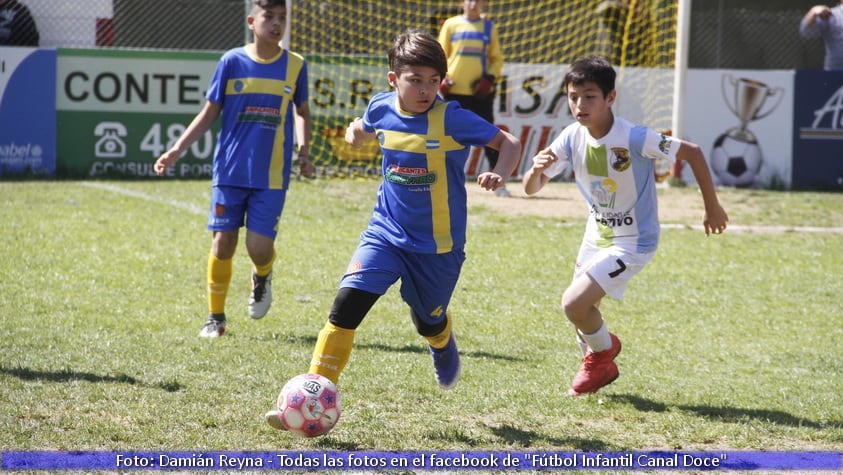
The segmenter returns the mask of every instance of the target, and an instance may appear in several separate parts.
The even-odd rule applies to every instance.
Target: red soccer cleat
[[[612,345],[610,349],[598,352],[590,352],[583,358],[581,367],[574,378],[571,387],[568,391],[568,395],[573,396],[577,396],[589,393],[595,393],[601,388],[613,382],[619,376],[619,372],[614,360],[621,350],[621,342],[614,334],[610,334]]]

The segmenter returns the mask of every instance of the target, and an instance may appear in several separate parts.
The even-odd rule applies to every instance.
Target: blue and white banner
[[[838,190],[843,189],[843,72],[837,71],[797,70],[795,79],[793,162],[793,187],[805,189],[825,189]]]
[[[553,452],[514,452],[492,451],[468,452],[393,452],[383,451],[361,452],[299,452],[293,451],[265,452],[69,452],[40,451],[36,452],[0,452],[0,470],[139,470],[224,471],[255,470],[316,471],[324,470],[341,471],[401,470],[424,471],[485,470],[490,471],[554,471],[575,470],[582,471],[614,469],[657,471],[661,470],[740,471],[766,470],[787,471],[825,470],[838,471],[842,468],[840,452]]]
[[[57,58],[57,50],[14,47],[0,47],[0,125],[0,177],[11,174],[20,175],[54,175],[56,166],[56,100],[55,85]]]

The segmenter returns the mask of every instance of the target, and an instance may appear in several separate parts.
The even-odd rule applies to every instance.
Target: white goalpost
[[[688,56],[688,47],[690,32],[691,0],[678,0],[677,25],[677,31],[674,73],[674,91],[672,105],[672,132],[675,137],[682,138],[684,135],[684,100],[686,88],[686,83]]]

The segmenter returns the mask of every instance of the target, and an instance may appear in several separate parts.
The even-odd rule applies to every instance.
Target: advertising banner
[[[345,128],[354,117],[361,117],[365,112],[369,99],[378,92],[388,89],[387,76],[388,66],[384,58],[361,57],[307,56],[310,72],[310,103],[313,116],[313,137],[312,156],[322,174],[379,175],[379,150],[374,140],[356,151],[344,143]],[[540,150],[548,146],[564,127],[573,122],[562,86],[565,65],[507,63],[497,83],[497,93],[495,99],[495,123],[520,139],[523,147],[522,156],[515,175],[519,177],[531,166],[530,158]],[[619,100],[615,112],[629,120],[661,130],[669,126],[670,112],[670,93],[672,71],[635,68],[629,68],[618,85]],[[481,148],[474,148],[466,167],[467,175],[472,176],[488,169]],[[658,83],[667,90],[654,92],[653,87],[642,89],[639,85],[653,83],[652,76],[665,79]],[[667,120],[667,126],[653,119],[654,111],[662,111],[662,121]]]
[[[788,189],[791,185],[791,163],[793,84],[793,71],[731,70],[690,70],[688,75],[685,111],[686,134],[685,139],[698,144],[706,155],[717,185],[751,188]],[[694,183],[692,174],[686,165],[682,178],[689,183]]]
[[[313,55],[306,57],[309,70],[309,102],[312,120],[311,160],[316,166],[318,176],[333,177],[339,176],[362,177],[376,177],[380,175],[380,152],[377,140],[370,141],[359,149],[353,149],[344,142],[345,129],[353,118],[363,116],[369,101],[377,92],[387,89],[386,73],[388,68],[385,58],[361,56],[327,56]]]
[[[56,50],[15,47],[0,47],[0,177],[13,175],[34,176],[52,176],[56,171],[56,123],[55,119],[56,101],[55,91],[56,65]]]
[[[0,174],[44,174],[78,178],[101,176],[152,177],[154,160],[175,142],[202,107],[206,89],[222,52],[137,51],[133,50],[0,48]],[[685,138],[702,146],[719,185],[771,188],[835,188],[843,186],[842,122],[838,110],[843,102],[843,73],[797,71],[690,70],[688,80]],[[363,114],[372,95],[387,89],[385,57],[308,55],[313,137],[311,156],[321,176],[379,176],[379,151],[376,141],[356,150],[344,144],[344,131],[350,120]],[[507,63],[499,80],[494,112],[496,124],[522,140],[523,153],[515,176],[521,176],[535,153],[545,147],[572,121],[561,84],[565,65]],[[660,84],[669,88],[672,71],[628,68],[619,77],[615,113],[633,122],[662,130],[670,107],[670,90],[653,89]],[[209,178],[219,127],[219,122],[190,148],[176,167],[167,170],[170,177]],[[475,147],[465,169],[470,177],[488,168],[481,150]],[[687,170],[682,177],[693,183]]]
[[[58,167],[61,175],[71,177],[117,176],[137,177],[154,176],[153,164],[159,155],[172,146],[204,104],[205,92],[221,53],[127,51],[82,49],[59,49],[56,85],[56,119],[58,126]],[[168,169],[168,176],[187,178],[209,177],[219,127],[218,123],[189,149],[175,167]]]
[[[826,189],[843,190],[843,71],[796,70],[793,130],[793,187],[805,189]]]

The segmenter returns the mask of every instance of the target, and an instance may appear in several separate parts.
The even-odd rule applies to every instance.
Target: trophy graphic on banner
[[[749,122],[768,116],[782,100],[784,91],[781,87],[771,88],[759,81],[744,78],[736,79],[727,74],[722,77],[721,87],[723,96],[727,106],[740,122],[739,126],[731,128],[716,139],[711,156],[712,169],[722,185],[731,186],[749,186],[754,184],[763,163],[761,149],[755,136],[747,127]],[[766,101],[773,96],[778,96],[774,103],[763,112],[762,109]]]

